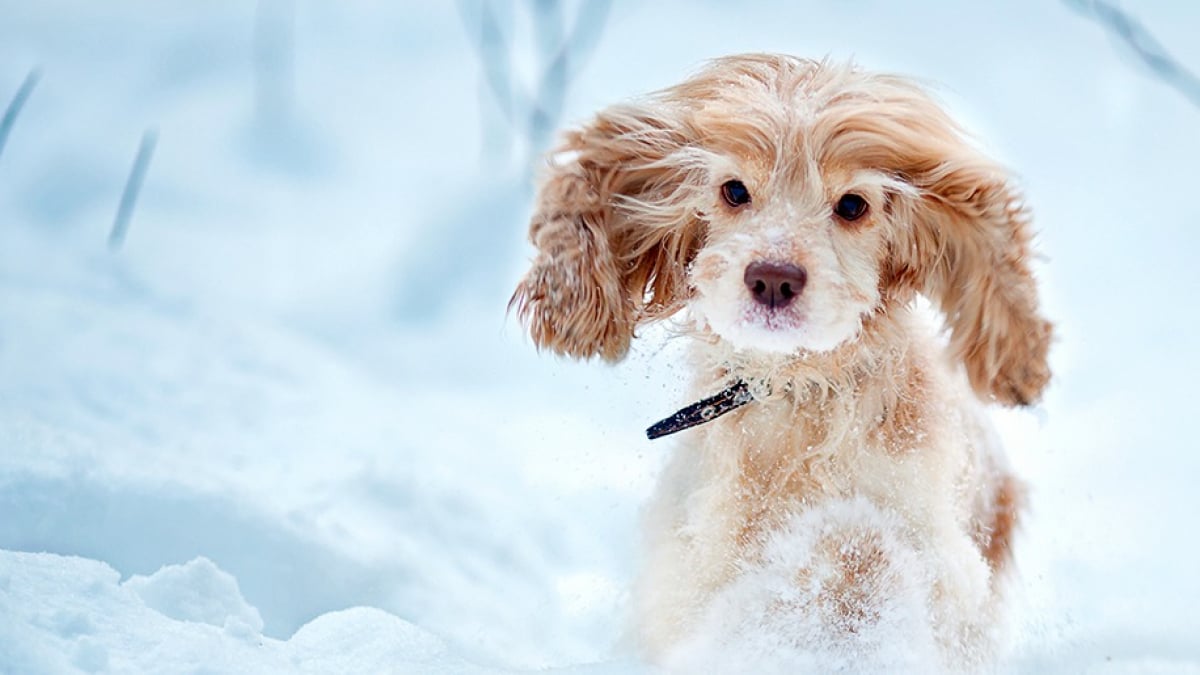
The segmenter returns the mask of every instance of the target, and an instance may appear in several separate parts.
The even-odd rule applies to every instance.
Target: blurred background
[[[6,2],[0,14],[0,370],[0,549],[77,556],[103,562],[125,579],[204,556],[236,579],[267,640],[283,640],[321,614],[359,605],[378,607],[431,633],[468,661],[498,668],[531,669],[627,658],[621,632],[637,547],[637,515],[671,442],[646,442],[642,430],[684,403],[678,342],[652,329],[619,367],[572,363],[537,354],[505,307],[530,254],[525,232],[537,160],[559,128],[580,123],[599,107],[677,82],[711,57],[750,50],[855,60],[865,67],[913,75],[928,83],[985,146],[1020,175],[1040,232],[1038,270],[1046,313],[1058,323],[1054,385],[1038,411],[995,413],[1014,463],[1032,487],[1032,510],[1021,539],[1012,667],[1016,671],[1195,672],[1200,668],[1196,525],[1200,463],[1194,428],[1200,204],[1200,81],[1200,3],[1176,1],[889,2],[870,0],[743,3],[525,0],[445,2],[43,2]],[[71,631],[41,631],[36,600],[5,627],[30,653],[75,645]],[[113,664],[123,659],[116,639],[105,644]]]

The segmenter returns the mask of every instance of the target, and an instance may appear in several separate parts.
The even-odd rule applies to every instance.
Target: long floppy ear
[[[611,362],[619,361],[627,352],[637,324],[671,315],[686,297],[686,267],[700,243],[703,231],[689,200],[699,167],[692,159],[682,112],[661,101],[650,104],[618,106],[603,111],[588,126],[568,134],[562,144],[550,154],[549,170],[539,189],[528,236],[538,250],[531,267],[509,301],[539,347],[579,359],[598,355]]]
[[[925,137],[925,159],[910,166],[907,172],[918,193],[909,215],[911,224],[893,250],[894,272],[939,305],[951,330],[951,352],[962,359],[974,390],[983,397],[989,396],[1006,405],[1030,405],[1038,400],[1050,377],[1047,356],[1053,326],[1039,315],[1036,285],[1029,266],[1032,236],[1029,215],[1005,170],[965,143],[954,127],[943,127],[940,134]]]

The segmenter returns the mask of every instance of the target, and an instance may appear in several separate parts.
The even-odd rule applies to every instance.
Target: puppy
[[[729,655],[783,654],[819,669],[904,666],[975,669],[994,657],[998,614],[1023,492],[992,437],[983,404],[1028,405],[1037,401],[1050,377],[1046,358],[1052,326],[1040,316],[1031,259],[1030,218],[1006,171],[981,153],[924,90],[904,78],[866,72],[850,65],[764,53],[720,58],[677,86],[601,112],[583,128],[567,133],[540,187],[529,235],[538,253],[510,302],[538,346],[569,357],[621,360],[639,325],[671,317],[692,337],[690,364],[695,399],[735,390],[730,413],[684,432],[645,516],[645,559],[634,592],[636,636],[653,660],[686,669],[738,668]],[[922,295],[945,317],[945,335],[924,323],[913,304]],[[709,405],[701,420],[722,411]]]

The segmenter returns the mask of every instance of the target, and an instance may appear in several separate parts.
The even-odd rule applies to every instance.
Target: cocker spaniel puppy
[[[621,360],[639,325],[673,316],[692,337],[693,400],[721,394],[680,417],[707,422],[683,433],[645,517],[645,559],[634,592],[637,637],[652,659],[687,670],[732,669],[757,654],[818,668],[975,668],[993,658],[998,611],[1023,495],[992,435],[983,404],[1029,405],[1038,399],[1050,377],[1046,358],[1052,325],[1040,316],[1030,260],[1030,219],[1004,168],[982,154],[924,90],[907,80],[835,63],[756,53],[719,59],[683,83],[631,103],[610,107],[564,138],[541,185],[529,235],[538,253],[511,301],[538,346],[570,357]],[[942,336],[913,309],[919,295],[941,310],[948,331]]]

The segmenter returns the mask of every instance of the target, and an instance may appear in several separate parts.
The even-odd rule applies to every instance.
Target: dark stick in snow
[[[20,86],[6,110],[3,117],[0,121],[0,154],[1,156],[9,134],[20,112],[40,77],[40,69],[34,68],[29,72]]]
[[[123,242],[152,156],[157,142],[157,131],[149,128],[144,134],[124,189],[108,241],[110,250],[118,250]]]

